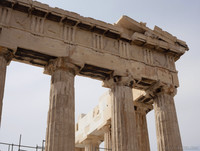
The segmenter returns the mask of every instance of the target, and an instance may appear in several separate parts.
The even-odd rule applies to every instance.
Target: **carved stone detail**
[[[0,23],[3,23],[8,24],[10,20],[11,16],[11,10],[8,8],[6,8],[0,7]]]
[[[63,38],[65,42],[73,42],[75,39],[75,28],[64,24],[63,27]]]
[[[39,17],[35,16],[32,16],[31,21],[31,31],[33,32],[42,34],[44,30],[44,18]]]
[[[93,33],[93,48],[100,50],[104,49],[103,48],[103,36],[96,33]]]
[[[167,64],[167,68],[173,70],[175,69],[175,63],[174,65],[175,62],[174,57],[169,55],[166,55]]]
[[[152,51],[149,49],[145,48],[144,51],[144,57],[145,63],[150,64],[152,65],[153,63],[153,58]]]
[[[119,48],[120,56],[127,58],[129,58],[130,54],[129,56],[129,44],[128,43],[123,41],[119,41]]]

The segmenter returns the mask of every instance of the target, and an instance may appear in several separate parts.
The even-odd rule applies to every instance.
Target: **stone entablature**
[[[76,147],[80,147],[84,148],[84,140],[87,140],[89,136],[89,138],[93,137],[99,138],[99,141],[103,141],[104,139],[104,131],[105,133],[104,127],[107,125],[111,124],[111,97],[109,93],[110,92],[106,92],[99,100],[99,104],[92,110],[85,115],[83,114],[80,115],[76,124],[75,129],[75,141]]]
[[[156,26],[155,26],[154,30],[147,28],[145,23],[139,23],[124,15],[115,25],[110,24],[90,18],[83,17],[75,13],[66,11],[58,8],[52,8],[47,5],[35,1],[21,0],[5,0],[0,3],[0,30],[0,45],[15,51],[14,60],[20,61],[39,66],[45,66],[50,59],[54,59],[57,57],[68,57],[71,63],[79,66],[81,70],[78,74],[91,77],[97,79],[104,80],[108,77],[113,76],[126,76],[130,75],[134,78],[136,88],[146,89],[156,81],[159,81],[179,87],[177,73],[175,67],[175,62],[188,48],[185,42],[180,40]]]

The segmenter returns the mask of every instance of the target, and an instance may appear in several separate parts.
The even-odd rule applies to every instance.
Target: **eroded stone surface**
[[[75,150],[75,129],[74,131],[75,123],[74,114],[75,110],[74,103],[75,105],[74,98],[74,73],[73,73],[68,70],[66,70],[59,68],[52,73],[51,83],[50,100],[50,104],[49,108],[47,125],[46,136],[46,145],[45,150],[48,151],[58,151]]]
[[[120,85],[116,85],[112,88],[112,92],[111,97],[112,95],[111,104],[111,118],[112,130],[111,128],[112,134],[112,149],[116,151],[127,151],[131,150],[134,151],[138,151],[136,124],[135,113],[134,109],[133,100],[132,89],[129,87]]]
[[[3,106],[3,102],[4,90],[6,75],[7,66],[10,62],[12,58],[13,55],[12,52],[11,52],[5,48],[0,46],[0,127],[1,125],[2,112]]]
[[[105,125],[104,139],[104,148],[108,149],[109,150],[113,149],[112,148],[112,138],[111,125],[107,125],[106,127]]]
[[[0,56],[0,126],[1,124],[1,118],[2,114],[3,102],[4,90],[5,80],[6,74],[7,62],[5,58],[3,57],[5,56]]]
[[[146,117],[146,115],[149,110],[149,108],[148,108],[141,103],[137,103],[136,105],[135,103],[135,111],[136,121],[136,125],[138,141],[138,151],[150,151],[149,139],[148,132]]]
[[[52,8],[47,5],[38,2],[25,0],[21,1],[6,0],[0,4],[0,31],[0,45],[15,51],[14,60],[27,63],[38,66],[44,67],[51,59],[55,59],[57,57],[68,57],[69,62],[81,68],[79,74],[97,79],[104,80],[111,75],[124,77],[131,75],[135,81],[135,87],[141,89],[146,89],[155,82],[159,81],[179,87],[176,68],[175,70],[175,61],[189,49],[185,42],[178,39],[174,36],[164,31],[160,28],[156,26],[153,30],[147,27],[145,23],[140,23],[126,16],[122,16],[118,22],[114,25],[110,24],[90,18],[83,17],[75,13],[56,8]]]
[[[166,150],[175,151],[183,151],[182,145],[179,128],[178,123],[175,106],[174,102],[173,95],[167,94],[168,93],[163,93],[158,95],[157,95],[155,99],[154,100],[154,107],[155,113],[156,127],[157,139],[158,151],[168,151]]]

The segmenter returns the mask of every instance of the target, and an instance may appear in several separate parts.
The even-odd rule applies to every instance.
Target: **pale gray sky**
[[[200,119],[200,109],[200,94],[199,90],[200,80],[200,52],[199,48],[200,40],[200,0],[169,0],[165,1],[161,0],[122,0],[75,0],[71,1],[65,0],[40,0],[41,2],[49,4],[51,6],[61,8],[78,13],[86,17],[90,17],[110,23],[115,23],[122,15],[126,15],[138,21],[146,22],[148,26],[152,28],[156,25],[176,36],[180,39],[186,41],[189,46],[190,50],[176,63],[179,74],[180,86],[177,95],[175,99],[180,130],[182,138],[183,146],[200,146]],[[42,74],[44,69],[15,62],[12,62],[8,67],[6,81],[4,100],[2,124],[0,132],[0,142],[18,143],[19,135],[23,134],[22,143],[28,145],[32,145],[41,144],[42,139],[45,139],[46,123],[49,102],[50,76]],[[76,117],[81,113],[86,113],[96,106],[99,98],[107,89],[101,87],[101,83],[102,82],[82,77],[76,77],[75,85],[76,113]],[[148,123],[151,147],[152,151],[156,151],[156,138],[154,114],[153,111],[148,114]]]

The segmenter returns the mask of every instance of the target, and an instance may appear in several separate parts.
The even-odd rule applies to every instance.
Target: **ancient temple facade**
[[[51,75],[50,105],[49,107],[46,134],[46,151],[97,151],[100,143],[104,141],[105,147],[117,151],[150,151],[147,126],[146,115],[150,110],[155,112],[157,140],[158,151],[183,151],[174,101],[174,97],[179,86],[177,71],[175,67],[175,62],[189,49],[185,42],[156,26],[152,29],[148,28],[145,23],[138,22],[126,16],[122,16],[115,24],[110,24],[90,18],[83,17],[78,14],[57,8],[52,8],[45,4],[29,0],[4,0],[0,2],[0,120],[2,111],[6,71],[7,67],[11,61],[17,61],[44,68],[44,73]],[[76,125],[74,115],[75,110],[74,106],[75,102],[74,97],[74,79],[76,75],[84,76],[103,81],[103,87],[111,89],[106,99],[100,103],[94,111],[85,115],[80,116],[80,119]],[[141,93],[134,99],[135,94],[138,89]],[[88,118],[89,123],[85,122],[86,118]]]

